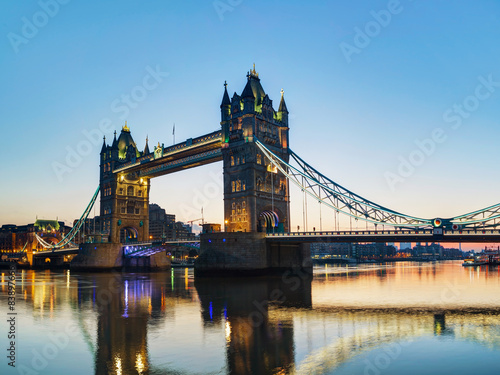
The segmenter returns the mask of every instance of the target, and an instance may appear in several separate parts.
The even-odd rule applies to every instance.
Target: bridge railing
[[[418,230],[376,230],[344,231],[317,231],[278,233],[268,233],[267,237],[293,237],[316,236],[328,236],[332,237],[339,236],[372,236],[381,235],[379,236],[388,235],[409,235],[413,236],[418,235],[426,236],[436,234],[434,229],[422,229]],[[443,235],[472,235],[476,236],[481,234],[488,235],[500,235],[500,230],[443,230]]]

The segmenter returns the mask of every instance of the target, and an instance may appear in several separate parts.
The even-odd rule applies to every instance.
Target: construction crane
[[[200,218],[188,221],[186,222],[189,223],[190,223],[191,227],[193,222],[200,221],[201,219],[202,225],[203,227],[204,223],[203,208],[203,206],[201,209],[201,213],[202,217]]]
[[[204,223],[204,219],[203,217],[201,218],[187,221],[187,223],[190,223],[192,225],[193,222],[196,222],[201,220],[202,222],[202,226]]]

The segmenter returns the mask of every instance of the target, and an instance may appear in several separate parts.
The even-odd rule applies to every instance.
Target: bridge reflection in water
[[[317,272],[314,279],[285,275],[281,278],[225,279],[194,279],[189,271],[177,270],[166,273],[136,274],[76,274],[33,271],[21,271],[17,292],[26,300],[23,315],[28,327],[30,316],[42,335],[56,332],[69,321],[79,326],[77,339],[71,340],[66,352],[47,368],[51,374],[68,373],[66,366],[76,364],[85,371],[72,369],[71,374],[90,373],[101,374],[177,374],[206,373],[246,374],[309,373],[330,374],[359,358],[383,348],[390,348],[393,353],[414,352],[412,345],[418,340],[439,337],[458,342],[476,343],[498,353],[500,349],[500,323],[498,305],[468,312],[451,304],[449,309],[444,305],[428,306],[420,310],[401,300],[401,308],[396,308],[388,300],[389,309],[382,306],[353,305],[341,292],[354,293],[347,286],[372,284],[375,294],[381,290],[375,284],[386,285],[395,277],[402,283],[411,279],[441,282],[440,275],[446,267],[411,267],[401,273],[402,268],[377,269],[345,273],[336,269],[333,273]],[[477,271],[459,269],[468,283],[477,283],[483,287],[498,282],[498,269],[490,267]],[[28,331],[22,341],[36,347],[37,334]],[[2,305],[6,290],[6,281],[2,279]],[[326,302],[325,293],[330,293],[330,302]]]

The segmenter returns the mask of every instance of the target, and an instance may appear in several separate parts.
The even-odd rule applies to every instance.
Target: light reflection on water
[[[19,270],[17,279],[18,345],[17,363],[42,374],[371,374],[442,374],[453,368],[453,374],[484,373],[499,374],[500,357],[500,275],[498,267],[463,268],[459,262],[421,263],[400,263],[382,265],[367,265],[356,267],[316,267],[313,278],[286,275],[282,277],[242,279],[194,279],[191,270],[177,269],[162,273],[141,274],[56,272]],[[7,289],[5,280],[0,287],[0,314],[7,315]],[[7,327],[2,318],[1,333],[7,333]],[[8,368],[2,357],[1,374]]]

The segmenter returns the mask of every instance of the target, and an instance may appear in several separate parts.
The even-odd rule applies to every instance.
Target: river
[[[9,272],[2,269],[0,301],[0,341],[2,348],[0,374],[117,374],[361,374],[368,375],[391,374],[500,374],[500,267],[487,266],[464,268],[459,261],[418,263],[404,262],[350,266],[315,266],[313,276],[285,274],[275,277],[206,279],[194,277],[191,269],[179,269],[158,273],[79,273],[68,271],[16,270],[15,303],[9,310],[8,287]],[[8,340],[13,328],[16,339]]]

